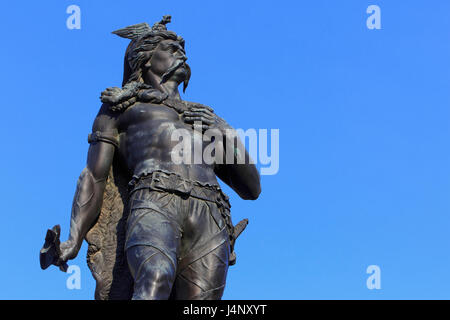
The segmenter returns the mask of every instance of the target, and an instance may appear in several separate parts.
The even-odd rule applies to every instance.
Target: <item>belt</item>
[[[154,171],[150,173],[145,173],[139,176],[134,176],[129,185],[130,195],[137,190],[143,189],[162,190],[175,193],[180,193],[186,196],[189,196],[203,200],[215,202],[220,206],[225,206],[228,210],[231,207],[228,196],[224,194],[219,185],[206,184],[200,183],[202,182],[188,180],[175,173],[160,171]]]

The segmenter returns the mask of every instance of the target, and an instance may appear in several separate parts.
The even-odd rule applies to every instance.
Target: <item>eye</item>
[[[167,50],[171,50],[171,46],[170,44],[162,43],[161,45],[161,49],[167,51]]]

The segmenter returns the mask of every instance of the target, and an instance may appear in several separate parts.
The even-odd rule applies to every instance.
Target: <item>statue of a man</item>
[[[93,130],[89,137],[90,145],[86,167],[80,175],[73,203],[69,239],[58,246],[57,260],[52,263],[61,266],[68,260],[76,257],[84,238],[89,242],[88,263],[97,282],[96,299],[220,299],[223,293],[228,267],[234,263],[234,241],[245,226],[246,220],[235,226],[231,223],[229,198],[220,190],[216,175],[244,199],[257,199],[260,193],[260,176],[241,142],[235,135],[226,135],[232,128],[208,106],[181,100],[178,87],[182,82],[186,90],[190,75],[182,38],[166,28],[171,16],[166,16],[152,27],[145,23],[131,26],[112,32],[131,41],[125,54],[124,80],[121,88],[108,88],[102,94],[101,99],[103,103],[93,125]],[[179,143],[171,137],[174,130],[183,129],[193,133],[199,122],[201,131],[214,130],[222,134],[223,158],[244,158],[244,163],[224,161],[209,163],[175,163],[173,159],[174,147]],[[227,145],[238,146],[228,151]],[[190,144],[194,150],[194,138]]]

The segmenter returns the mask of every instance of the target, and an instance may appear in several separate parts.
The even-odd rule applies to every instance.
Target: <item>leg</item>
[[[134,288],[133,299],[146,299],[150,300],[159,299],[169,299],[176,273],[176,267],[178,250],[181,236],[181,230],[177,221],[176,222],[177,212],[175,206],[177,203],[176,196],[161,192],[151,192],[144,191],[138,193],[132,204],[132,210],[128,220],[126,244],[125,244],[129,268],[134,280]]]
[[[175,281],[171,298],[183,300],[220,300],[224,290],[229,263],[230,253],[230,237],[224,220],[221,213],[221,209],[216,202],[197,199],[190,197],[188,205],[189,210],[183,229],[184,230],[180,253],[180,259],[177,268],[177,275]],[[194,190],[199,195],[202,190]]]
[[[161,250],[151,246],[139,245],[131,247],[127,251],[128,263],[134,279],[134,283],[133,300],[165,300],[169,298],[173,283],[175,279],[175,268],[170,258],[163,252]]]
[[[228,267],[229,251],[229,242],[225,241],[220,244],[208,252],[203,256],[183,267],[178,274],[175,281],[173,291],[172,298],[180,300],[220,300],[223,294],[225,286]]]

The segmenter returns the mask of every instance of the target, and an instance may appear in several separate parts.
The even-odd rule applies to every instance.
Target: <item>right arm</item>
[[[61,244],[61,255],[60,260],[65,262],[76,257],[81,246],[83,240],[87,233],[97,220],[101,209],[106,182],[113,159],[118,133],[116,126],[116,118],[109,110],[107,105],[103,105],[94,122],[92,133],[89,140],[91,144],[89,148],[86,167],[82,172],[78,180],[72,207],[69,239]]]

